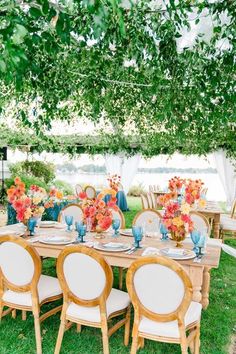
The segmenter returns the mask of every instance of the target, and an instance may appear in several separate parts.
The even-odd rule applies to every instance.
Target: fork
[[[124,253],[128,254],[132,254],[134,251],[135,253],[136,247],[132,247],[132,248]]]

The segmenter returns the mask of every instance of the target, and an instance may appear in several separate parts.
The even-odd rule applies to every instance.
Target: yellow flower
[[[31,208],[27,208],[24,214],[25,219],[29,219],[32,215],[32,213]]]
[[[40,197],[35,196],[34,198],[33,196],[32,202],[33,200],[33,204],[38,205],[42,200],[42,198]]]
[[[198,203],[200,208],[205,208],[206,206],[206,200],[204,199],[200,199]]]
[[[41,214],[43,214],[44,210],[44,207],[40,206],[38,209],[38,213]]]
[[[178,227],[182,226],[184,224],[183,219],[182,221],[180,217],[176,217],[172,219],[174,220],[172,221],[173,225],[177,226]]]
[[[181,206],[181,211],[183,214],[187,214],[188,215],[190,211],[190,205],[187,203],[183,203]]]

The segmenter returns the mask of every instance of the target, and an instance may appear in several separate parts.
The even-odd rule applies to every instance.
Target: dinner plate
[[[187,249],[182,250],[185,252],[181,255],[181,254],[168,253],[169,249],[170,248],[164,248],[160,250],[161,253],[166,256],[175,260],[185,260],[195,258],[196,256],[195,252],[191,250]]]
[[[94,243],[94,248],[98,250],[112,252],[121,252],[129,250],[131,247],[131,245],[129,244],[122,244],[122,247],[121,244],[120,245],[119,243],[120,247],[110,247],[105,244],[99,243],[95,244]]]
[[[133,229],[120,229],[120,234],[126,236],[133,237],[132,230]]]
[[[48,238],[43,238],[39,239],[40,244],[41,243],[55,245],[64,245],[68,244],[73,243],[74,240],[70,239],[72,238],[66,237],[60,237],[62,238],[56,237],[46,237]]]
[[[17,231],[13,230],[3,230],[1,231],[0,229],[0,236],[6,236],[10,235],[17,236],[23,236],[24,234],[24,232]]]

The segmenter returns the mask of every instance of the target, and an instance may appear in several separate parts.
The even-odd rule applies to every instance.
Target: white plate
[[[133,229],[120,229],[120,234],[126,236],[133,237],[132,230]]]
[[[39,239],[40,244],[41,243],[55,245],[64,245],[68,244],[73,243],[74,240],[70,238],[63,237],[59,238],[47,237],[49,238],[43,238]]]
[[[166,256],[172,259],[177,260],[184,260],[191,259],[196,257],[196,255],[194,251],[188,249],[184,249],[184,253],[183,255],[173,254],[168,253],[169,248],[164,248],[160,250],[161,253]]]
[[[52,221],[41,221],[39,225],[41,228],[45,228],[54,227],[57,223],[58,222]]]
[[[3,230],[5,231],[0,231],[0,236],[6,236],[10,235],[17,236],[23,236],[24,234],[24,232],[17,231],[11,230]]]
[[[111,247],[107,247],[101,243],[96,243],[98,244],[94,244],[94,248],[98,250],[104,251],[115,252],[121,252],[129,250],[131,247],[131,245],[129,244],[123,244],[122,247],[115,247],[117,248]]]

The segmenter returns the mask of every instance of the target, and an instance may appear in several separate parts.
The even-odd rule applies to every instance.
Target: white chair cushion
[[[180,337],[177,320],[169,322],[158,322],[147,319],[149,318],[143,317],[140,322],[139,327],[139,332],[164,337],[178,338]],[[202,305],[199,303],[195,302],[191,302],[191,303],[186,313],[185,318],[185,326],[191,325],[190,324],[200,320],[201,314]]]
[[[72,317],[91,322],[101,322],[100,311],[99,306],[93,307],[86,307],[78,305],[74,304],[76,303],[71,303],[68,307],[66,315]],[[112,289],[110,294],[106,301],[107,316],[108,317],[113,313],[120,310],[125,309],[130,303],[129,295],[125,292],[116,289]]]
[[[39,303],[48,298],[62,294],[62,293],[58,279],[50,276],[42,275],[41,274],[38,284]],[[28,306],[32,306],[32,300],[31,293],[29,292],[15,292],[11,290],[6,290],[3,295],[3,299],[5,302],[9,302],[17,305]]]
[[[236,231],[236,219],[230,217],[230,215],[222,215],[220,221],[220,225],[223,230],[227,230]]]

